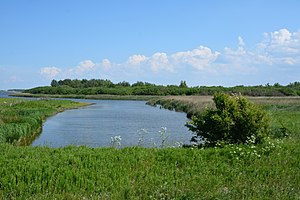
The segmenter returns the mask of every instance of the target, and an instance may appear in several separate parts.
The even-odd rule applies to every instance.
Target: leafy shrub
[[[269,120],[265,112],[257,106],[250,102],[244,97],[237,95],[232,96],[222,93],[214,94],[213,102],[214,101],[216,109],[207,108],[203,113],[193,116],[191,121],[185,125],[195,134],[190,141],[207,146],[214,146],[222,144],[233,144],[246,143],[248,138],[255,138],[255,143],[261,143],[269,133]]]

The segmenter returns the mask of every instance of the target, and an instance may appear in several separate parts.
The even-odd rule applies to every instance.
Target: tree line
[[[76,79],[66,79],[62,80],[51,80],[51,86],[38,87],[26,90],[23,92],[35,94],[57,94],[66,95],[70,94],[91,95],[103,94],[118,95],[157,95],[161,96],[170,95],[213,95],[218,92],[233,93],[238,93],[249,96],[300,96],[300,82],[294,82],[284,86],[277,83],[273,85],[268,84],[255,86],[243,86],[243,85],[231,87],[215,86],[205,86],[187,87],[186,81],[182,81],[177,85],[158,85],[146,82],[138,81],[132,84],[128,82],[124,81],[118,83],[114,83],[110,80],[98,79],[93,79],[89,80],[85,79],[80,80]]]

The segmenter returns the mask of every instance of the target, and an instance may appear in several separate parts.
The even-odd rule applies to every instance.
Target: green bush
[[[244,97],[237,95],[232,96],[222,93],[214,94],[213,102],[214,101],[216,109],[208,108],[202,113],[192,117],[192,120],[185,125],[193,132],[192,142],[197,142],[197,144],[208,146],[215,146],[221,144],[232,144],[247,143],[251,139],[255,143],[260,143],[269,135],[269,124],[270,120],[264,111],[254,104],[250,102]]]

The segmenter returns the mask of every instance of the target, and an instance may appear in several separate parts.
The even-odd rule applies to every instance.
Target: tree
[[[51,82],[51,87],[57,87],[59,85],[57,81],[53,79]]]
[[[131,86],[129,82],[123,81],[124,82],[119,82],[117,85],[125,87],[130,87]]]
[[[179,87],[182,88],[187,88],[188,86],[187,87],[186,81],[181,81]]]
[[[255,143],[261,143],[269,133],[269,120],[265,112],[253,103],[249,102],[246,98],[239,95],[230,96],[229,94],[219,93],[214,95],[213,100],[217,109],[207,109],[200,115],[192,117],[192,121],[186,125],[194,134],[192,141],[197,142],[201,145],[210,146],[215,146],[218,144],[231,144],[246,143],[249,138],[255,138]]]
[[[132,84],[132,87],[143,86],[145,85],[145,83],[141,81],[137,81],[136,83]]]

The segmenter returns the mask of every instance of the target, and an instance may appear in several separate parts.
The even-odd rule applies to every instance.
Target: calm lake
[[[74,101],[81,101],[93,103],[93,105],[71,110],[67,110],[49,118],[44,123],[42,133],[33,141],[32,146],[40,146],[61,147],[69,145],[83,145],[93,147],[107,147],[111,145],[111,137],[117,136],[121,136],[121,147],[141,145],[145,147],[160,147],[162,142],[162,137],[160,131],[162,131],[162,127],[166,127],[166,140],[165,145],[173,145],[177,142],[188,144],[192,135],[184,125],[188,120],[185,113],[180,113],[146,105],[144,101],[107,100],[89,100],[77,99]],[[0,92],[0,97],[8,97],[8,93]]]
[[[41,134],[32,144],[32,146],[43,146],[60,147],[68,145],[84,145],[92,147],[106,147],[111,145],[111,137],[117,136],[121,136],[121,147],[138,145],[139,144],[146,147],[160,146],[162,142],[160,131],[162,126],[167,128],[166,133],[167,137],[165,145],[174,145],[175,142],[189,143],[189,139],[191,138],[191,134],[184,125],[187,121],[186,114],[162,109],[146,105],[144,101],[88,100],[79,100],[94,103],[93,105],[77,109],[65,111],[47,119],[45,123]]]

